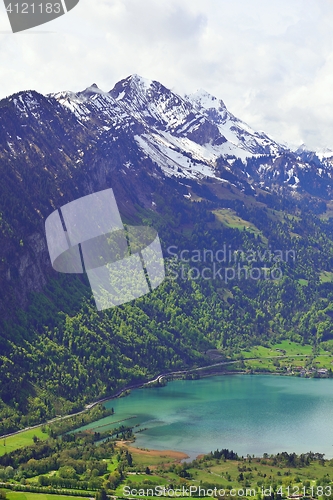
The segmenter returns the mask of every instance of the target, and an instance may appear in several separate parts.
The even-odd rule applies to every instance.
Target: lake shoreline
[[[180,463],[185,460],[189,458],[189,455],[184,452],[173,450],[160,450],[144,448],[134,447],[132,441],[129,445],[129,442],[125,442],[117,441],[116,444],[117,448],[126,448],[130,452],[135,452],[139,454],[143,454],[151,456],[157,456],[164,455]]]
[[[139,418],[142,413],[143,420],[137,420],[148,431],[143,434],[136,432],[134,447],[155,450],[173,450],[185,453],[190,456],[190,461],[219,447],[232,449],[241,455],[249,453],[259,457],[268,452],[272,454],[284,451],[291,453],[304,453],[314,449],[325,454],[328,459],[333,455],[326,437],[333,441],[333,424],[323,430],[323,411],[317,410],[327,404],[328,394],[331,394],[331,382],[311,378],[302,383],[301,378],[286,374],[282,377],[277,377],[278,373],[265,372],[251,373],[256,377],[248,377],[249,373],[234,371],[235,372],[211,373],[196,380],[171,380],[176,384],[167,384],[162,391],[133,391],[132,398],[126,398],[115,405],[115,412],[121,417],[134,412]],[[304,435],[309,436],[304,443]],[[301,429],[304,434],[300,435]]]
[[[235,364],[239,362],[239,360],[233,360],[225,362],[217,363],[212,365],[173,372],[160,374],[156,376],[151,380],[137,384],[126,386],[118,390],[115,395],[105,397],[94,402],[87,404],[84,409],[78,412],[53,418],[45,422],[30,426],[8,434],[0,436],[0,439],[4,439],[28,431],[63,420],[85,413],[94,407],[98,405],[130,395],[131,390],[153,387],[164,387],[168,382],[176,380],[198,380],[202,378],[206,378],[230,375],[272,375],[285,377],[300,378],[299,374],[291,373],[253,371],[249,372],[243,371],[219,371],[200,374],[199,378],[187,379],[183,377],[199,371],[209,370],[211,367]],[[165,380],[165,382],[160,385],[159,381]],[[313,377],[302,377],[306,379],[310,379]],[[317,377],[326,379],[327,377]]]

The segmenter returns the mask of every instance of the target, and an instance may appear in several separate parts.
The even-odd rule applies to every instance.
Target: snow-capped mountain
[[[234,160],[238,158],[245,160],[249,157],[265,154],[277,154],[285,149],[264,134],[256,132],[229,112],[223,102],[203,91],[183,97],[174,93],[156,81],[151,81],[135,75],[121,81],[109,92],[102,92],[95,84],[82,92],[75,94],[68,92],[53,95],[62,105],[67,107],[85,124],[89,123],[93,126],[99,126],[100,132],[108,131],[113,137],[119,127],[134,133],[137,142],[141,149],[163,169],[166,174],[182,177],[200,178],[204,176],[216,177],[216,162],[219,157]]]
[[[277,143],[262,132],[260,133],[255,131],[244,122],[243,122],[230,113],[222,100],[220,100],[203,90],[199,90],[196,93],[186,96],[193,105],[196,110],[202,114],[209,120],[217,125],[221,134],[232,144],[236,147],[235,154],[240,157],[244,156],[243,150],[249,157],[248,153],[256,154],[277,154],[286,150],[281,145]]]
[[[49,147],[53,155],[53,163],[66,162],[76,169],[83,165],[88,169],[88,159],[92,165],[102,162],[107,176],[108,169],[115,168],[128,174],[129,170],[134,170],[137,175],[139,166],[145,164],[145,169],[157,169],[168,177],[202,183],[209,179],[225,184],[233,184],[243,191],[254,193],[257,188],[280,191],[281,187],[286,188],[292,193],[308,193],[328,198],[333,194],[333,183],[332,174],[333,160],[328,150],[322,154],[308,151],[305,147],[292,151],[272,139],[263,132],[257,132],[232,114],[222,101],[202,90],[190,95],[182,96],[173,92],[158,82],[145,79],[135,74],[119,82],[108,92],[101,90],[95,83],[81,92],[67,91],[45,96],[33,91],[19,93],[1,101],[0,106],[9,113],[9,107],[16,116],[4,121],[0,134],[1,146],[11,158],[27,156],[34,140],[41,142],[40,136],[35,139],[37,127],[48,141],[57,136],[57,144]],[[38,144],[39,151],[43,150],[42,144]]]
[[[132,135],[142,153],[158,165],[166,175],[197,180],[208,178],[218,179],[222,182],[231,182],[229,173],[234,172],[243,182],[268,189],[274,189],[280,185],[289,187],[292,192],[313,189],[316,194],[321,190],[331,193],[331,172],[332,162],[329,158],[329,154],[319,155],[303,151],[292,152],[285,146],[276,142],[263,132],[258,132],[232,114],[223,102],[202,89],[193,94],[182,96],[173,92],[158,82],[145,79],[137,75],[132,75],[116,84],[110,92],[103,92],[95,84],[80,93],[64,92],[52,95],[58,102],[72,111],[82,124],[97,131],[106,142],[116,140],[120,131]],[[235,172],[235,161],[238,167]]]

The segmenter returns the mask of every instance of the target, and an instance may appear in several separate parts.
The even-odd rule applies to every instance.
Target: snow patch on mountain
[[[202,89],[185,97],[192,102],[197,111],[203,114],[217,125],[222,135],[231,143],[239,149],[246,151],[248,156],[255,154],[276,154],[284,148],[263,132],[257,132],[244,122],[240,120],[228,111],[223,101],[218,99]]]
[[[274,190],[277,184],[287,186],[293,191],[303,188],[305,176],[312,179],[306,182],[306,189],[314,185],[319,190],[333,169],[333,151],[328,149],[320,152],[309,152],[304,145],[295,152],[284,144],[278,143],[264,132],[255,130],[232,114],[223,101],[201,89],[190,95],[179,95],[156,81],[133,75],[120,81],[108,92],[101,91],[95,83],[81,92],[61,92],[52,96],[63,106],[72,112],[83,126],[90,127],[98,134],[105,146],[126,137],[134,139],[144,158],[148,157],[159,166],[166,175],[178,178],[201,179],[208,177],[217,179],[221,182],[238,183],[241,190],[255,185]]]

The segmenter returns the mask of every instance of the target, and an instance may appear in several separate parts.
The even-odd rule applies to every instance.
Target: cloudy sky
[[[12,34],[3,1],[0,6],[0,98],[24,89],[35,89],[43,93],[65,90],[81,90],[95,82],[102,90],[110,90],[117,81],[133,73],[157,80],[173,90],[189,93],[202,88],[223,99],[229,110],[256,129],[265,131],[278,140],[297,145],[304,142],[311,148],[333,147],[333,0],[80,0],[78,6],[66,15],[48,24],[23,33]]]

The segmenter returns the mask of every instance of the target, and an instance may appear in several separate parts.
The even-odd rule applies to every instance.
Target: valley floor
[[[99,442],[91,441],[92,450],[107,469],[103,476],[96,468],[96,480],[99,485],[106,484],[108,493],[117,498],[152,498],[157,495],[154,488],[192,488],[193,492],[199,486],[209,489],[217,488],[225,491],[225,498],[232,498],[231,490],[254,489],[257,500],[263,498],[263,489],[274,488],[273,499],[305,497],[324,499],[333,496],[333,460],[325,460],[320,454],[306,455],[299,457],[295,454],[282,454],[276,456],[250,457],[229,457],[227,449],[220,456],[202,455],[190,463],[185,462],[188,456],[182,452],[149,450],[135,447],[133,435],[125,435],[129,429],[124,427],[119,433],[123,433],[122,437],[109,435],[107,439],[115,450],[98,455]],[[211,360],[210,366],[186,371],[178,371],[171,374],[161,374],[148,383],[154,385],[163,383],[163,379],[182,378],[199,378],[215,374],[248,373],[268,373],[288,376],[317,377],[331,377],[333,357],[330,344],[325,344],[325,349],[299,344],[287,340],[278,344],[267,346],[258,346],[237,353],[233,359],[226,359],[221,351],[213,350],[206,352]],[[58,478],[59,470],[54,470],[41,474],[28,475],[24,483],[17,479],[10,479],[1,483],[9,500],[53,500],[73,498],[74,490],[70,496],[56,493],[58,487],[62,494],[60,487],[52,486],[54,493],[50,492],[51,487],[44,487],[40,477]],[[50,439],[43,425],[0,439],[0,457],[18,450],[40,444]],[[79,447],[82,439],[90,442],[93,434],[88,431],[79,434],[72,445],[63,443],[60,437],[59,446],[70,452],[78,438]],[[69,460],[69,467],[74,470],[76,489],[75,497],[80,498],[77,488],[82,476],[75,473],[76,462]],[[33,462],[28,460],[26,464],[22,463],[20,470],[30,470]],[[81,498],[92,497],[92,492],[83,488]],[[62,422],[53,422],[58,425],[65,425],[66,421],[71,422],[71,416],[67,416]],[[85,409],[88,413],[97,410],[94,403]],[[83,423],[79,419],[76,426],[78,429]],[[0,465],[0,472],[9,469]],[[38,492],[24,489],[38,488]],[[145,495],[148,489],[154,495]],[[10,491],[14,488],[23,491]],[[76,416],[81,420],[81,413]]]

